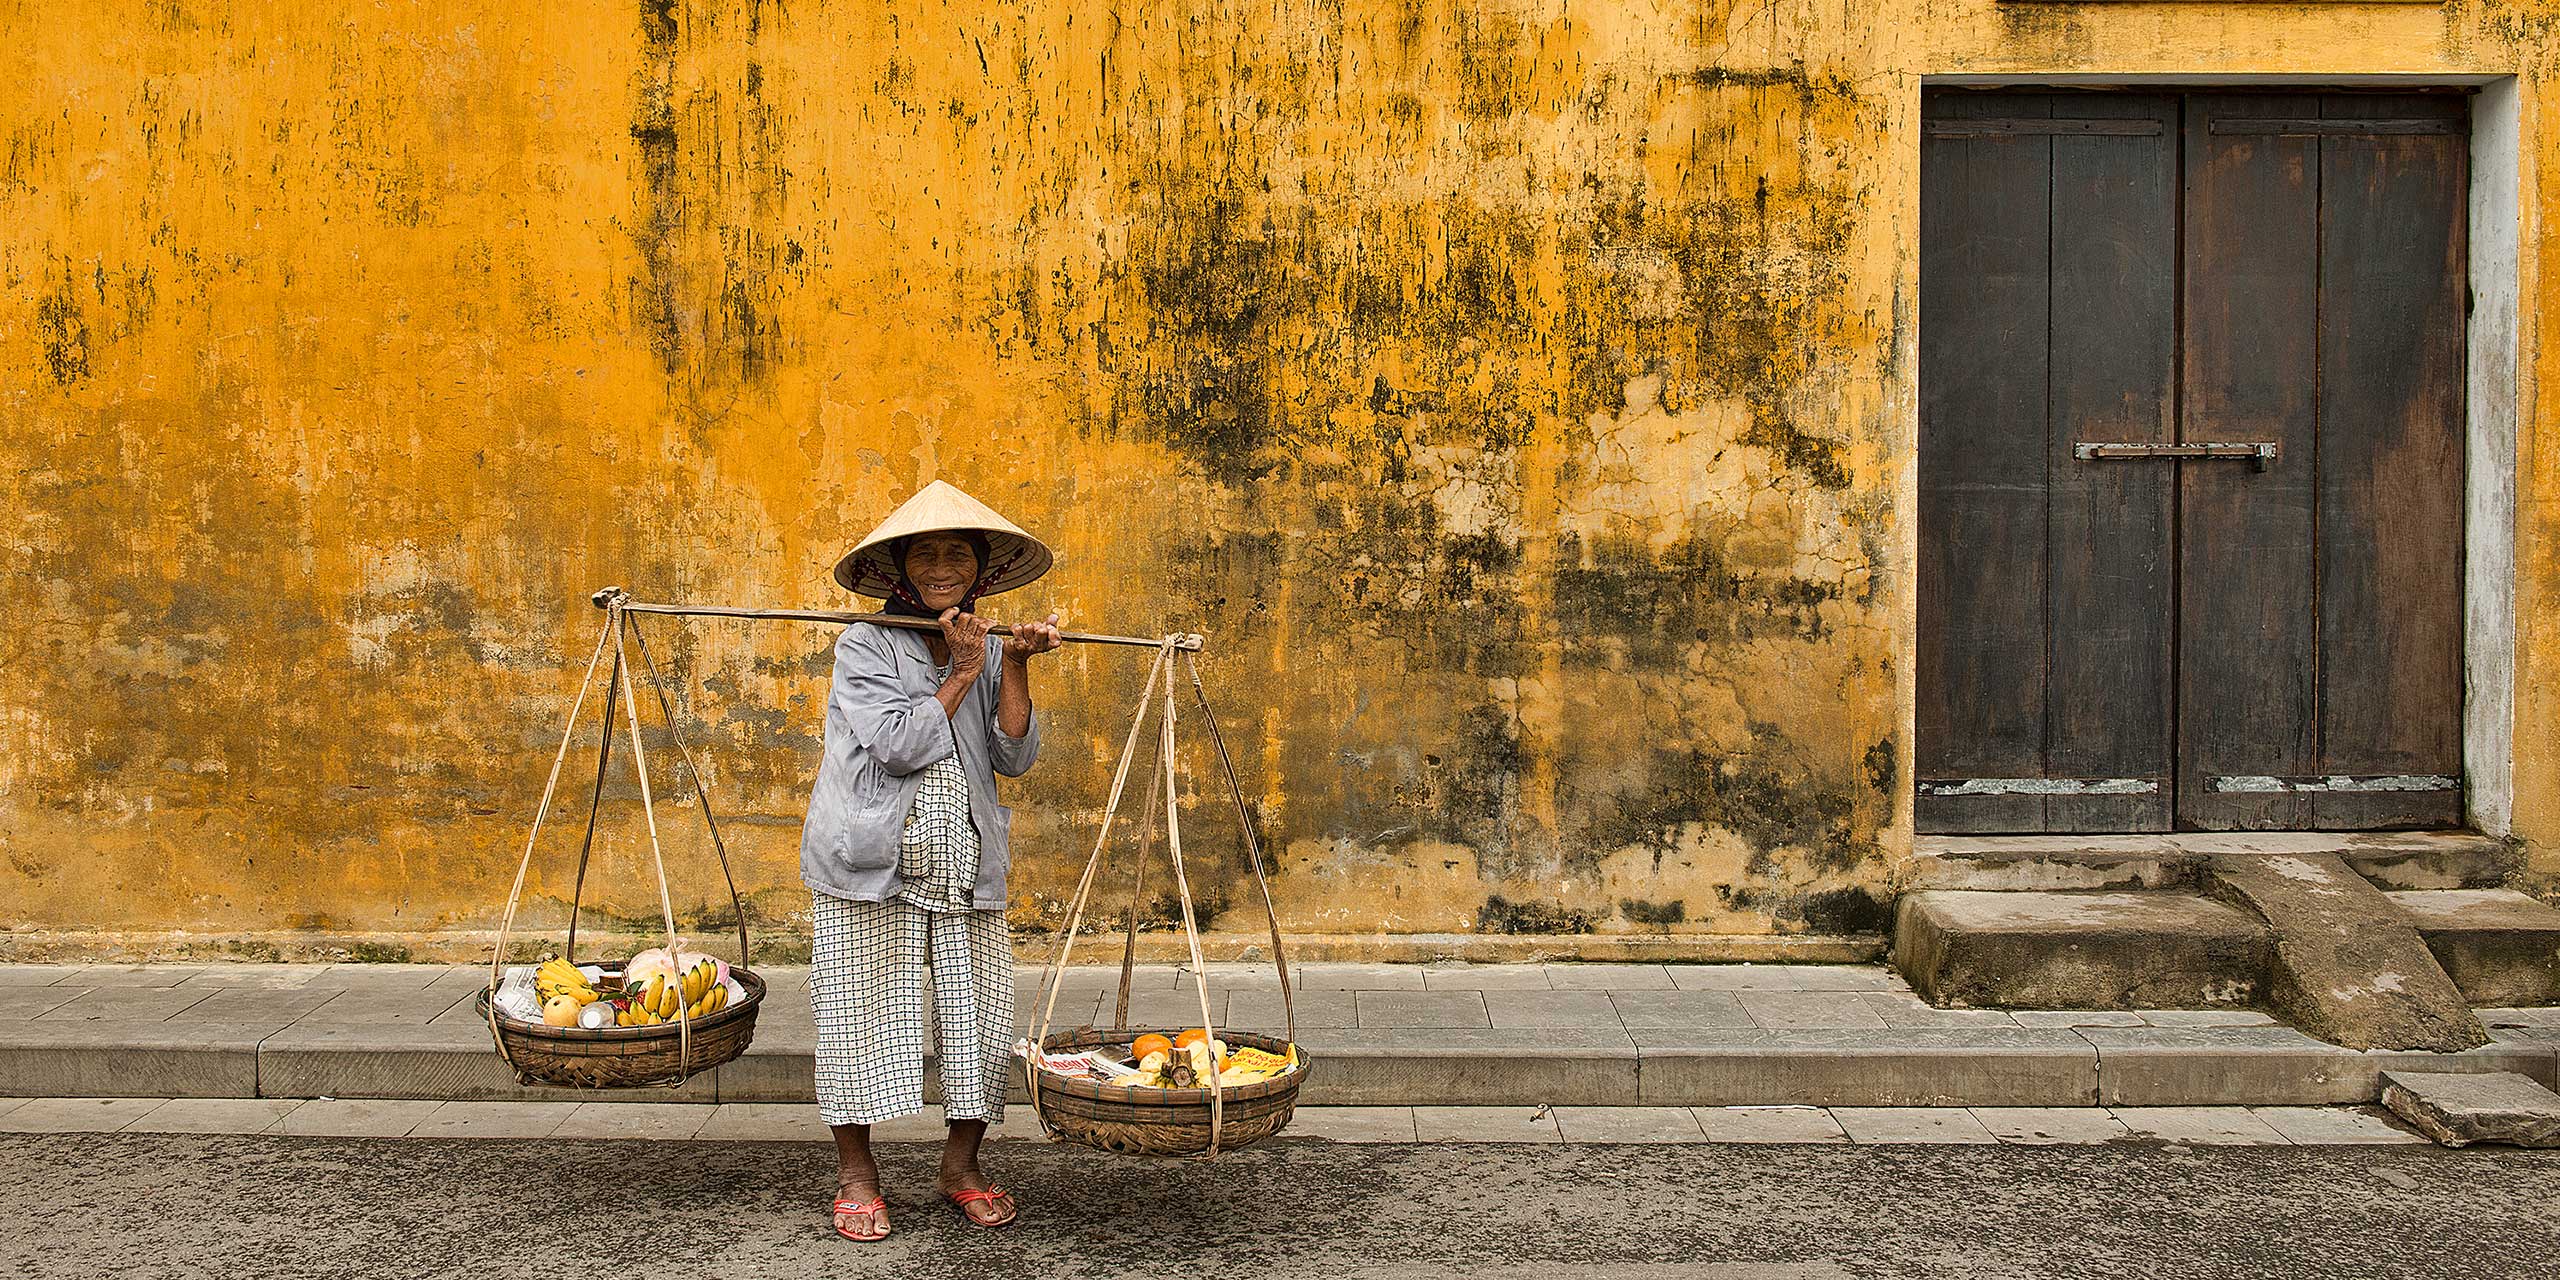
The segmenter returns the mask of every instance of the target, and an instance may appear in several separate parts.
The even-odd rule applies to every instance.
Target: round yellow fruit
[[[553,996],[543,1004],[543,1020],[548,1025],[556,1027],[569,1027],[577,1025],[581,1002],[573,996],[562,994]]]

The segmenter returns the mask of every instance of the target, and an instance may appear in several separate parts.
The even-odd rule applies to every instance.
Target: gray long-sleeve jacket
[[[817,892],[853,901],[886,901],[902,887],[896,871],[901,833],[925,769],[957,748],[967,775],[973,819],[981,844],[973,906],[1000,911],[1006,907],[1011,810],[997,803],[992,775],[1020,776],[1033,765],[1040,745],[1037,713],[1022,738],[1007,737],[996,725],[1003,639],[990,636],[984,669],[955,714],[948,716],[934,694],[939,685],[924,634],[865,623],[848,625],[836,644],[833,678],[826,709],[822,758],[803,827],[801,857],[804,883]]]

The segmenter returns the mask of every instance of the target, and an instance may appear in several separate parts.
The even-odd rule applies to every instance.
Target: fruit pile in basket
[[[1114,1086],[1136,1088],[1207,1088],[1213,1075],[1218,1087],[1233,1088],[1279,1077],[1299,1068],[1296,1045],[1286,1045],[1284,1054],[1246,1046],[1229,1047],[1225,1041],[1195,1027],[1170,1037],[1157,1032],[1136,1036],[1124,1057],[1100,1050],[1044,1056],[1040,1066],[1054,1074],[1087,1079]]]
[[[702,953],[651,949],[639,953],[617,971],[595,965],[579,966],[557,957],[530,968],[518,966],[506,970],[495,1004],[500,1013],[518,1021],[593,1030],[657,1026],[705,1018],[745,999],[746,992],[722,959]]]

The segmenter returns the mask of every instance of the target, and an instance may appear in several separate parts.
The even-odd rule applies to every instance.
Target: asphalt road
[[[1460,1277],[1616,1278],[2040,1277],[2549,1277],[2560,1271],[2560,1154],[2391,1147],[2322,1148],[1357,1145],[1286,1139],[1208,1165],[1135,1161],[1046,1143],[991,1146],[989,1167],[1022,1198],[1023,1220],[1002,1232],[972,1228],[930,1197],[932,1147],[883,1147],[897,1232],[886,1244],[837,1241],[825,1226],[831,1155],[820,1144],[376,1140],[156,1135],[13,1135],[0,1139],[0,1182],[13,1192],[0,1241],[0,1276],[128,1280],[156,1277],[896,1277]]]

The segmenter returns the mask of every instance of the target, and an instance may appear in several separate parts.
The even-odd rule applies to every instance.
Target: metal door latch
[[[2263,471],[2279,457],[2278,442],[2216,442],[2185,444],[2118,443],[2081,441],[2073,444],[2073,456],[2080,460],[2126,459],[2188,459],[2231,458],[2251,460],[2255,469]]]

